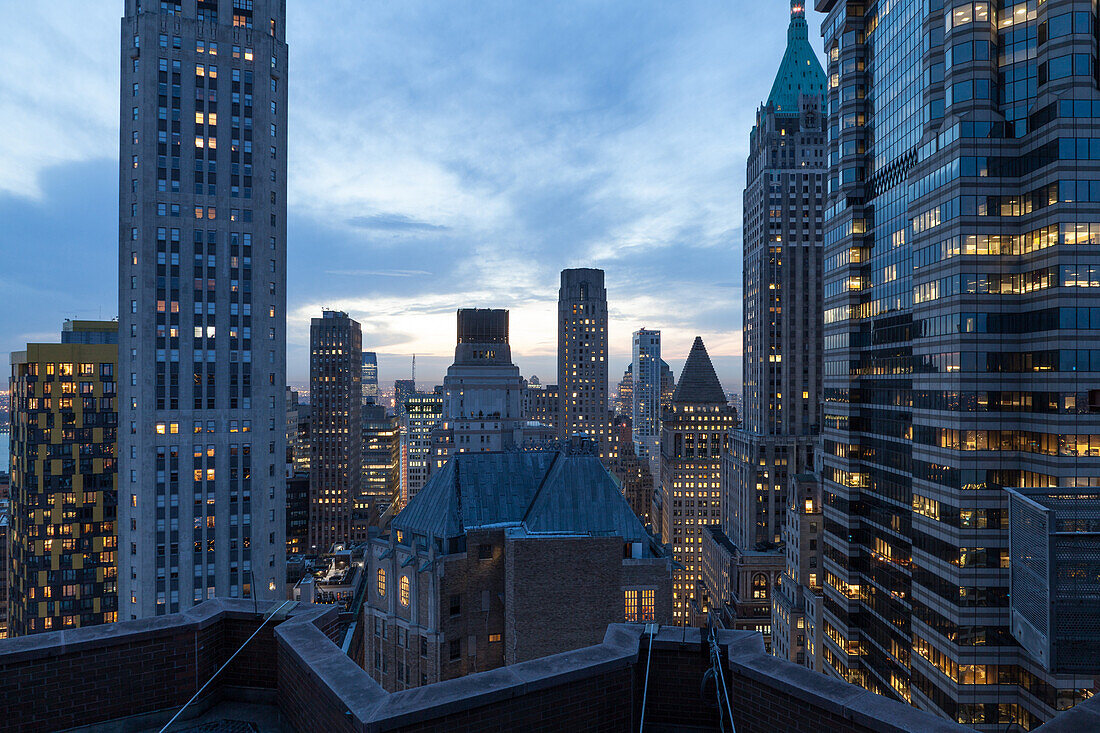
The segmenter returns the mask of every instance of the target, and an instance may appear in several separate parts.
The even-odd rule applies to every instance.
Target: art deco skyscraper
[[[1098,49],[1094,6],[1066,1],[945,3],[904,0],[888,5],[819,0],[829,75],[829,167],[825,222],[824,329],[824,650],[827,669],[870,688],[986,730],[1031,729],[1090,693],[1099,669],[1095,535],[1100,479],[1100,355],[1095,349],[1100,310],[1100,97],[1095,66]]]
[[[558,377],[560,409],[558,425],[559,436],[564,439],[575,433],[585,433],[597,440],[601,457],[606,457],[610,432],[608,357],[608,312],[603,270],[582,268],[562,270],[558,306]]]
[[[363,479],[361,362],[361,325],[344,312],[327,310],[321,317],[311,319],[310,342],[311,353],[310,376],[311,420],[310,505],[309,545],[312,552],[327,552],[333,543],[351,541],[355,523],[369,523],[370,512],[360,506]]]
[[[285,579],[285,434],[284,429],[287,58],[284,0],[196,0],[149,2],[126,0],[121,29],[119,344],[119,619],[181,611],[210,596],[282,598]]]
[[[672,545],[674,558],[680,567],[674,574],[673,595],[674,616],[677,624],[691,624],[699,608],[697,601],[703,574],[702,537],[707,525],[721,525],[721,458],[729,446],[729,433],[735,425],[736,415],[728,403],[701,338],[697,337],[685,363],[670,404],[664,411],[662,420],[660,489],[657,495],[659,517],[654,517],[654,523],[660,525],[662,541]]]
[[[801,0],[792,3],[786,50],[766,102],[760,106],[750,138],[743,212],[743,354],[744,394],[741,430],[735,433],[726,473],[730,517],[727,531],[732,540],[744,548],[760,542],[778,542],[784,522],[788,476],[811,470],[814,443],[821,430],[822,339],[821,320],[822,222],[823,181],[826,168],[824,110],[825,75],[808,39],[808,29]]]
[[[525,423],[522,413],[523,382],[518,367],[512,363],[509,339],[509,311],[502,309],[484,309],[466,308],[457,310],[457,339],[454,362],[448,367],[443,386],[443,400],[441,420],[432,432],[432,453],[429,473],[434,473],[455,453],[478,451],[498,451],[516,448],[523,444]]]

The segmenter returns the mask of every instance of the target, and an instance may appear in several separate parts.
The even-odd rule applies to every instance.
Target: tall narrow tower
[[[750,138],[744,205],[743,246],[743,371],[744,377],[743,428],[734,435],[734,448],[727,459],[727,499],[731,513],[727,529],[730,538],[742,547],[779,540],[784,519],[788,476],[811,470],[814,443],[822,426],[822,207],[825,169],[825,75],[808,41],[808,29],[801,0],[793,0],[786,49],[768,98],[759,108]]]
[[[562,270],[558,307],[558,378],[560,398],[559,436],[565,438],[575,433],[586,433],[598,441],[600,456],[606,458],[610,431],[610,413],[608,401],[608,312],[603,270],[582,268]]]
[[[180,611],[213,596],[276,598],[285,594],[285,432],[285,304],[287,60],[284,0],[193,0],[154,2],[126,0],[121,32],[119,267],[119,620]]]
[[[652,475],[659,476],[660,463],[659,458],[661,410],[662,400],[662,381],[661,338],[660,331],[643,329],[633,333],[632,375],[630,411],[634,452],[640,458],[648,461]]]
[[[333,543],[350,541],[359,534],[365,535],[364,527],[370,523],[370,513],[361,500],[363,472],[361,352],[361,325],[343,312],[330,310],[311,320],[310,338],[311,358],[310,374],[311,434],[309,547],[311,552],[326,553]]]

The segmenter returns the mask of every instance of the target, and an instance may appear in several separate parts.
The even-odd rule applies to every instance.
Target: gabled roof
[[[791,0],[791,15],[786,49],[768,98],[767,103],[775,106],[778,112],[797,113],[799,94],[824,96],[826,85],[826,76],[808,40],[808,27],[806,22],[802,0]]]
[[[595,455],[555,451],[461,453],[454,456],[435,474],[392,521],[392,528],[405,532],[444,538],[457,537],[470,528],[507,524],[522,525],[531,533],[562,533],[621,537],[626,541],[644,541],[648,535],[619,490],[615,480]]]
[[[623,497],[615,481],[595,455],[559,455],[546,476],[524,519],[528,530],[535,533],[563,531],[602,536],[620,536],[626,541],[643,541],[647,535],[639,520]]]
[[[672,403],[685,404],[727,403],[726,397],[701,338],[697,336],[683,368],[672,398]]]

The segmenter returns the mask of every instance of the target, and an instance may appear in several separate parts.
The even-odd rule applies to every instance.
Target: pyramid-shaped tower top
[[[808,30],[803,0],[791,0],[791,16],[785,53],[774,81],[767,102],[775,106],[776,111],[784,113],[797,113],[799,94],[824,95],[826,86],[826,76],[808,40]]]
[[[701,337],[696,337],[695,341],[683,368],[672,398],[672,403],[683,404],[727,403],[726,397],[712,364]]]

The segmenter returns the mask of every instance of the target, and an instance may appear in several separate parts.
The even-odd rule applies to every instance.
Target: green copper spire
[[[808,29],[802,0],[791,0],[791,15],[786,49],[767,102],[774,105],[777,111],[795,114],[798,110],[798,98],[800,94],[824,96],[826,79],[825,74],[808,40]]]

